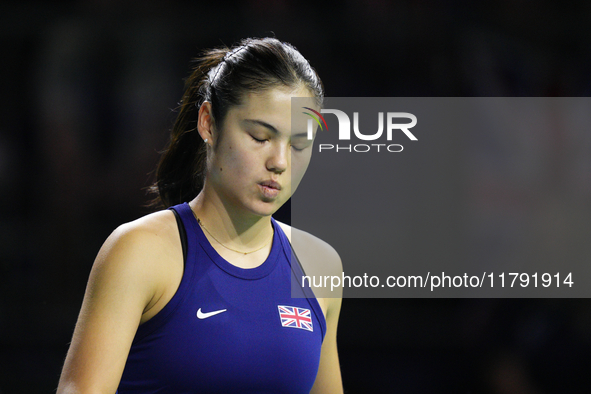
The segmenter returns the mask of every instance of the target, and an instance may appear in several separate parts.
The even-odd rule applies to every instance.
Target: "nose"
[[[266,166],[268,170],[279,174],[284,172],[288,168],[290,160],[291,151],[288,145],[281,143],[273,147],[267,159]]]

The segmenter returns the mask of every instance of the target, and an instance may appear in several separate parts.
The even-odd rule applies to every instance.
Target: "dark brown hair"
[[[272,38],[254,39],[248,38],[231,48],[225,47],[205,51],[203,56],[195,59],[195,67],[185,82],[185,90],[179,108],[179,112],[171,132],[170,140],[160,159],[156,172],[156,179],[149,191],[158,195],[151,205],[155,206],[167,207],[191,200],[201,191],[204,181],[206,157],[206,147],[197,130],[199,108],[205,100],[211,102],[213,119],[216,130],[220,131],[229,108],[239,104],[247,92],[259,92],[278,87],[296,88],[300,86],[306,87],[316,98],[320,107],[324,95],[322,83],[318,75],[305,58],[291,45]]]

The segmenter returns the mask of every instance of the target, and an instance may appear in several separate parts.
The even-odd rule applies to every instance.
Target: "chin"
[[[252,207],[251,212],[259,216],[264,217],[273,215],[286,201],[277,202],[279,201],[271,201],[269,202],[261,201],[255,205],[257,206]]]

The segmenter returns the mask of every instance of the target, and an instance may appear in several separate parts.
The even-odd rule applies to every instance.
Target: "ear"
[[[208,143],[213,144],[214,140],[213,131],[213,115],[211,109],[211,103],[205,100],[200,107],[199,112],[197,125],[198,131],[202,139],[208,141]]]

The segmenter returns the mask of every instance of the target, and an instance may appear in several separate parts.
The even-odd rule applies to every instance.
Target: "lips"
[[[262,182],[261,181],[260,185],[266,187],[273,189],[281,190],[281,185],[278,183],[274,181],[270,180]]]
[[[271,180],[267,180],[259,183],[259,186],[264,197],[266,199],[269,201],[273,200],[277,197],[280,192],[281,188],[281,185],[277,182]]]

